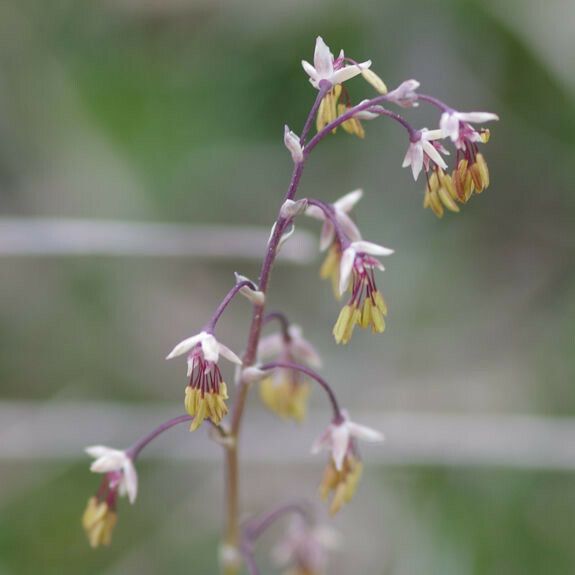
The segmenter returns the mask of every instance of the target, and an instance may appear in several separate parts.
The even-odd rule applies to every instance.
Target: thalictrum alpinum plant
[[[489,169],[478,147],[489,140],[489,131],[473,125],[499,119],[490,112],[460,112],[436,98],[419,92],[420,83],[410,78],[390,92],[381,78],[371,69],[371,61],[358,62],[345,56],[343,51],[335,58],[321,37],[317,37],[313,65],[303,60],[302,65],[317,96],[299,135],[285,127],[284,142],[293,162],[291,181],[278,207],[257,282],[236,274],[235,282],[201,330],[177,344],[166,358],[187,357],[187,381],[184,404],[186,413],[159,426],[127,449],[119,450],[101,446],[88,447],[87,453],[95,458],[90,470],[104,474],[99,490],[90,498],[82,520],[91,547],[109,544],[117,521],[118,498],[125,495],[134,504],[139,484],[135,464],[142,450],[161,433],[183,422],[194,432],[205,423],[211,427],[210,435],[224,452],[226,524],[220,551],[222,570],[227,575],[237,574],[243,564],[252,575],[259,573],[254,556],[254,543],[271,524],[289,513],[292,517],[285,535],[273,553],[279,566],[292,575],[320,575],[326,571],[326,550],[334,545],[333,533],[315,525],[309,507],[300,502],[282,505],[240,524],[238,444],[245,411],[246,399],[252,387],[257,387],[263,404],[282,419],[304,420],[310,391],[316,384],[326,396],[333,416],[311,450],[328,452],[327,464],[319,485],[320,497],[328,502],[329,513],[336,514],[353,496],[364,468],[357,441],[379,442],[383,434],[353,421],[339,403],[333,386],[318,374],[322,360],[303,334],[303,330],[279,311],[266,311],[266,302],[274,260],[283,243],[289,240],[297,217],[308,216],[322,222],[319,250],[328,252],[320,271],[321,278],[330,279],[336,300],[347,297],[332,330],[337,344],[348,344],[356,326],[377,333],[384,332],[388,306],[376,284],[376,272],[384,269],[380,259],[391,255],[393,250],[364,239],[350,212],[364,194],[359,188],[334,201],[296,197],[306,162],[317,145],[340,128],[360,138],[366,137],[364,123],[382,118],[392,120],[403,128],[409,142],[402,166],[410,168],[416,181],[423,170],[426,181],[423,204],[441,218],[446,211],[457,212],[474,196],[489,186]],[[216,329],[227,308],[239,293],[254,307],[244,352],[238,355],[216,338]],[[439,111],[438,128],[416,128],[390,106],[408,110],[424,103]],[[346,83],[359,76],[377,93],[372,98],[353,103]],[[231,389],[225,384],[223,359],[235,365],[235,385]],[[456,152],[451,170],[447,162],[449,153],[443,143],[452,145]],[[262,337],[262,329],[275,324],[278,331]],[[315,120],[316,135],[309,135]]]

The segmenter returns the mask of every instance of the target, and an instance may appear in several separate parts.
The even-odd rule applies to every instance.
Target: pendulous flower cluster
[[[236,448],[249,390],[256,384],[263,404],[279,417],[300,422],[306,418],[308,398],[315,386],[326,395],[332,414],[330,423],[311,449],[315,453],[326,449],[330,455],[318,489],[332,516],[351,500],[364,471],[357,441],[382,442],[383,434],[351,420],[340,406],[333,387],[317,372],[323,365],[320,357],[301,329],[279,311],[265,313],[270,276],[278,252],[293,233],[296,219],[304,215],[321,222],[319,252],[327,252],[319,276],[330,281],[336,299],[347,298],[332,329],[336,344],[348,344],[357,326],[379,334],[385,330],[388,307],[376,283],[376,273],[385,270],[381,260],[395,251],[366,239],[350,214],[364,194],[359,188],[332,202],[312,197],[296,199],[304,167],[315,146],[339,129],[363,139],[367,133],[363,122],[387,118],[404,128],[409,143],[402,165],[411,169],[415,181],[424,171],[426,182],[423,204],[441,218],[446,210],[454,212],[490,185],[489,169],[479,146],[489,141],[489,130],[477,126],[499,118],[488,112],[461,112],[429,95],[421,94],[419,81],[410,78],[389,92],[382,78],[371,69],[371,59],[359,62],[346,56],[342,50],[336,58],[321,37],[317,37],[312,64],[303,59],[302,66],[317,94],[300,135],[284,126],[283,141],[293,163],[292,177],[271,229],[257,283],[240,274],[204,326],[197,333],[177,344],[166,358],[187,357],[187,381],[184,399],[185,414],[163,423],[125,451],[98,446],[86,449],[95,459],[90,470],[105,474],[97,494],[90,499],[82,520],[91,547],[109,544],[117,519],[118,497],[126,495],[132,504],[136,499],[138,480],[134,463],[141,450],[160,434],[180,423],[187,423],[194,432],[206,421],[210,426],[210,437],[226,450],[227,534],[221,556],[226,573],[237,575],[242,556],[251,575],[259,574],[253,554],[254,541],[275,519],[290,511],[305,516],[297,505],[282,506],[260,520],[240,526],[238,507],[238,452]],[[278,563],[291,575],[321,575],[326,570],[326,545],[319,532],[301,517],[292,524],[277,553]],[[216,326],[238,293],[245,297],[253,309],[244,353],[238,355],[215,337]],[[424,103],[440,111],[437,127],[416,128],[388,104],[407,111]],[[346,83],[360,76],[375,92],[374,97],[354,103]],[[220,362],[222,357],[236,366],[235,385],[227,387]],[[279,323],[279,331],[262,335],[272,321]],[[448,168],[449,144],[455,151],[454,166]],[[314,123],[318,133],[309,135]],[[234,403],[227,407],[230,394]]]

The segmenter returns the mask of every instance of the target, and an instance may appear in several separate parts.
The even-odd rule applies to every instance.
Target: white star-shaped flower
[[[486,123],[484,122],[499,120],[499,118],[496,114],[487,112],[459,112],[452,110],[443,113],[440,120],[440,127],[444,137],[448,137],[460,148],[462,137],[462,124],[469,123]]]
[[[351,447],[351,443],[353,439],[359,439],[370,442],[380,442],[384,440],[383,434],[371,428],[352,422],[345,412],[342,423],[331,423],[321,436],[316,440],[312,446],[312,453],[316,454],[323,450],[329,450],[335,466],[338,471],[342,470],[345,457]]]
[[[340,295],[344,294],[348,287],[351,279],[355,260],[358,254],[366,254],[372,256],[388,256],[394,253],[394,250],[371,242],[363,241],[355,241],[350,244],[343,252],[340,263],[340,278],[339,287]],[[384,269],[383,265],[374,259],[370,259],[370,264],[375,265],[382,270]]]
[[[220,354],[230,361],[241,366],[242,361],[235,353],[226,346],[218,341],[213,334],[203,331],[200,333],[185,339],[178,343],[168,355],[165,359],[170,359],[187,353],[194,350],[200,344],[200,352],[206,361],[214,364],[218,363]],[[188,377],[193,367],[193,352],[188,358]]]
[[[439,167],[443,169],[447,169],[447,165],[441,156],[439,152],[430,141],[442,139],[444,136],[442,130],[428,130],[424,128],[419,132],[420,138],[414,142],[410,142],[408,149],[403,161],[402,167],[406,167],[411,166],[414,179],[417,180],[425,162],[432,161]]]
[[[332,204],[336,220],[350,241],[357,241],[361,239],[361,235],[356,225],[348,215],[356,204],[363,196],[363,190],[358,189],[344,195]],[[319,220],[323,221],[323,225],[320,237],[320,250],[324,251],[333,243],[335,236],[335,230],[333,225],[329,218],[327,218],[323,210],[317,206],[308,206],[306,210],[306,215]]]
[[[344,65],[344,55],[342,51],[336,60],[328,47],[320,36],[317,36],[314,54],[314,63],[313,67],[309,62],[303,60],[302,65],[309,78],[311,84],[317,89],[319,89],[321,81],[326,80],[333,86],[340,84],[360,74],[364,69],[368,69],[371,65],[371,61],[349,65]]]
[[[122,474],[118,486],[119,492],[121,496],[127,495],[130,503],[134,503],[137,496],[138,484],[138,476],[132,459],[127,455],[125,451],[111,448],[104,446],[98,445],[86,448],[86,452],[96,460],[90,465],[90,471],[98,473],[108,473],[119,472]]]

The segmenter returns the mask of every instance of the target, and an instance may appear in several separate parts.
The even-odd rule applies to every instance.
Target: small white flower
[[[292,323],[288,329],[289,341],[285,341],[282,333],[275,333],[261,338],[258,348],[258,355],[262,360],[287,353],[295,362],[303,364],[313,368],[319,368],[323,365],[321,358],[311,343],[303,337],[303,333],[301,327]]]
[[[386,97],[387,100],[405,108],[416,107],[419,105],[417,100],[418,96],[416,92],[420,85],[418,81],[414,79],[406,80],[394,90],[388,93]]]
[[[361,239],[361,235],[356,225],[348,215],[358,201],[362,198],[363,192],[360,188],[343,196],[332,204],[337,221],[348,238],[352,241],[356,241]],[[306,215],[319,220],[323,221],[323,225],[320,237],[320,250],[324,251],[333,243],[335,236],[335,230],[333,224],[325,215],[324,211],[317,206],[309,206],[306,210]]]
[[[462,124],[471,123],[486,123],[484,122],[499,120],[499,117],[495,114],[487,112],[470,112],[464,113],[451,110],[443,113],[440,120],[440,127],[444,137],[449,137],[457,147],[461,147],[463,143],[461,138],[465,135],[472,135],[477,133],[473,130],[464,130],[465,134],[462,133]]]
[[[136,470],[132,460],[124,451],[111,448],[104,446],[97,445],[86,448],[85,452],[95,459],[90,468],[91,472],[104,473],[121,472],[122,475],[118,485],[119,492],[122,496],[127,495],[130,502],[132,504],[136,501],[138,486],[138,479]]]
[[[348,288],[352,275],[354,263],[358,254],[366,254],[372,256],[388,256],[394,253],[394,250],[371,242],[363,241],[355,241],[350,244],[343,252],[340,263],[340,280],[339,287],[340,295],[343,295]],[[385,268],[376,260],[372,258],[372,263],[377,264],[379,269],[383,270]]]
[[[431,141],[441,139],[444,137],[442,130],[428,130],[425,128],[419,131],[420,137],[416,142],[410,142],[408,149],[403,161],[402,167],[406,167],[411,166],[414,179],[417,179],[425,163],[431,160],[439,167],[443,169],[447,169],[447,165]]]
[[[191,352],[188,357],[188,376],[190,376],[193,368],[194,358],[196,354],[196,346],[200,346],[197,353],[201,353],[206,361],[215,364],[218,362],[220,354],[231,362],[241,365],[242,361],[237,355],[226,346],[221,343],[210,333],[203,331],[178,343],[168,355],[165,359],[170,359]]]
[[[321,436],[316,440],[312,446],[312,454],[319,453],[322,449],[330,451],[335,466],[338,471],[342,470],[345,457],[351,447],[351,443],[353,439],[359,439],[370,442],[380,442],[384,440],[383,434],[371,428],[352,422],[349,418],[347,413],[343,413],[345,419],[340,423],[331,423]]]
[[[247,285],[245,285],[240,289],[240,293],[245,297],[252,303],[259,305],[263,305],[265,302],[265,295],[262,291],[254,289]],[[254,286],[257,285],[246,277],[236,272],[235,273],[236,284],[245,281],[250,281]]]
[[[321,37],[318,36],[316,41],[313,66],[308,62],[303,60],[302,65],[309,78],[311,84],[318,90],[322,80],[328,81],[333,86],[340,84],[360,74],[364,69],[368,69],[371,65],[371,61],[349,65],[344,65],[344,55],[342,51],[336,61],[330,50]]]
[[[327,551],[338,548],[341,542],[340,534],[328,526],[311,526],[299,515],[294,515],[291,520],[286,531],[281,539],[272,551],[272,558],[277,567],[286,567],[290,565],[296,565],[301,568],[305,568],[307,573],[324,573],[327,565]]]

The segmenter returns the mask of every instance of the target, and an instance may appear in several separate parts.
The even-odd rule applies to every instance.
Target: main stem
[[[239,521],[239,473],[238,450],[239,435],[249,388],[249,386],[239,378],[237,396],[232,409],[230,435],[232,440],[227,447],[225,459],[226,469],[226,497],[227,513],[225,543],[227,549],[239,555],[240,532]],[[267,251],[260,272],[258,284],[258,289],[266,295],[278,246],[288,221],[278,214],[273,233],[268,243]],[[246,350],[243,359],[244,368],[254,364],[257,356],[257,349],[261,331],[265,304],[254,305]],[[300,142],[305,142],[308,132],[322,100],[330,86],[324,86],[320,90],[307,118],[300,138]],[[295,197],[303,173],[304,165],[303,161],[295,164],[290,183],[282,202]],[[238,575],[241,564],[239,560],[225,562],[223,568],[224,575]]]

